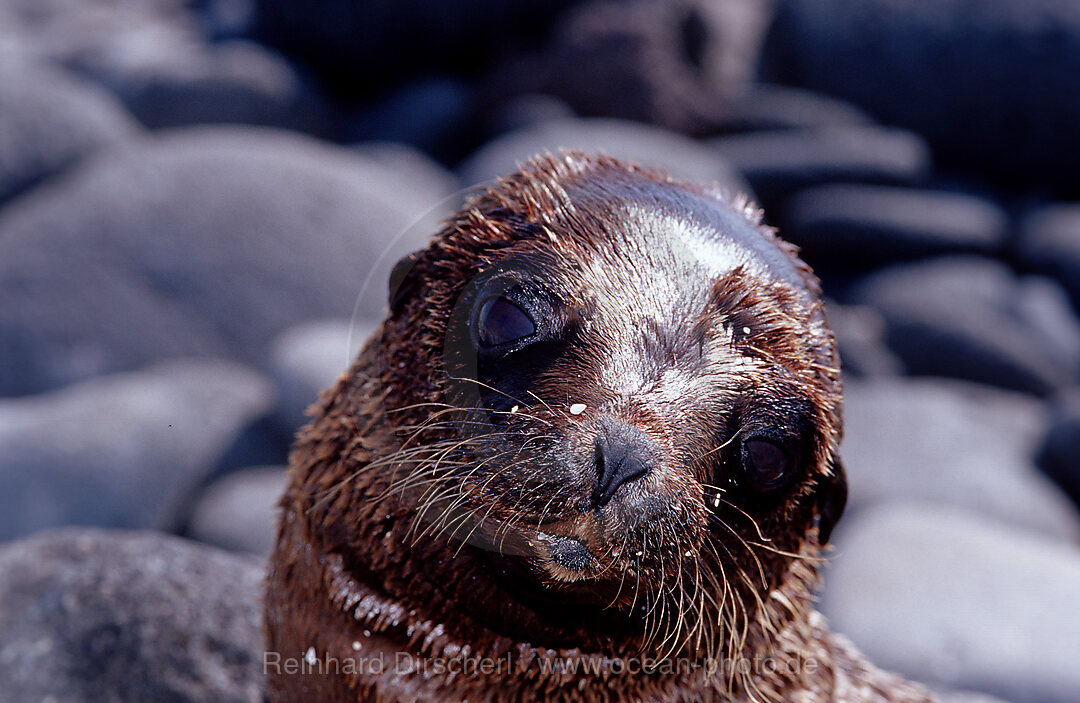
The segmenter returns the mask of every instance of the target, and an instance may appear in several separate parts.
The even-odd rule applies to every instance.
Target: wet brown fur
[[[650,188],[667,189],[661,203],[679,203],[679,192],[718,200],[717,193],[610,159],[566,153],[537,159],[471,199],[414,262],[394,311],[335,386],[326,392],[294,448],[276,548],[271,560],[266,610],[268,647],[271,701],[520,701],[524,702],[677,701],[927,701],[926,690],[873,667],[844,639],[829,632],[811,604],[820,553],[816,487],[831,480],[840,432],[840,382],[834,342],[824,320],[815,277],[745,204],[727,205],[796,263],[801,285],[763,279],[741,266],[716,279],[707,293],[708,310],[683,336],[706,346],[723,331],[739,386],[717,395],[741,407],[802,399],[815,434],[809,469],[777,507],[752,515],[728,501],[722,489],[686,477],[705,470],[688,464],[657,475],[651,489],[664,496],[682,492],[688,514],[679,521],[664,513],[637,543],[595,549],[596,593],[612,597],[599,604],[577,594],[594,595],[593,579],[566,576],[538,544],[526,498],[547,498],[544,510],[568,516],[551,530],[565,530],[591,547],[593,523],[576,519],[567,498],[543,483],[534,497],[527,486],[500,483],[517,465],[500,453],[478,460],[480,441],[460,434],[469,418],[448,406],[454,381],[445,370],[444,345],[463,283],[516,256],[559,249],[566,257],[603,257],[606,233],[619,221],[618,197],[650,199]],[[596,342],[541,377],[520,421],[541,444],[544,428],[577,421],[552,400],[564,392],[559,379],[602,362]],[[577,381],[573,396],[589,408],[618,407],[622,415],[662,439],[679,407],[617,401],[600,384]],[[491,557],[501,551],[521,557],[557,598],[548,606],[507,589],[521,575]],[[489,657],[500,670],[395,672],[399,651],[411,662],[464,662],[467,657]],[[709,669],[708,661],[771,659],[776,669]],[[704,464],[722,448],[706,437],[689,453]],[[283,674],[279,662],[314,657],[305,673]],[[375,662],[387,664],[381,671],[345,672],[343,662]],[[683,424],[715,422],[688,402]],[[678,367],[687,350],[675,342],[662,350]],[[635,664],[644,655],[669,664],[646,673]]]

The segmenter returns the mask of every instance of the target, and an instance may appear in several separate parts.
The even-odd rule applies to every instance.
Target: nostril
[[[605,424],[596,441],[595,455],[596,459],[597,482],[592,498],[593,507],[598,509],[608,504],[620,487],[648,474],[652,467],[656,456],[656,447],[652,440],[640,430],[630,425],[610,422]]]

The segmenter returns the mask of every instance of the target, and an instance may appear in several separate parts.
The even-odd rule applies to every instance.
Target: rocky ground
[[[1070,0],[722,0],[399,3],[268,0],[0,0],[0,541],[0,682],[9,701],[261,701],[258,591],[289,443],[310,401],[341,372],[381,315],[387,272],[400,255],[419,247],[460,201],[462,188],[495,176],[537,151],[562,147],[595,148],[756,195],[768,218],[822,275],[847,380],[845,459],[853,491],[820,601],[826,616],[880,664],[924,681],[959,702],[1070,703],[1079,695],[1080,563],[1080,216],[1080,10]]]

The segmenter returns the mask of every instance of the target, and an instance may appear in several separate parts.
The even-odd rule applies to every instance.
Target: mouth
[[[536,577],[557,589],[573,585],[606,591],[630,578],[637,579],[639,575],[672,568],[684,551],[697,549],[696,534],[692,534],[684,513],[681,523],[675,523],[669,504],[665,503],[663,510],[657,509],[645,516],[632,507],[611,505],[601,510],[580,508],[572,515],[562,515],[545,523],[522,527],[517,534],[527,546],[524,552],[519,552]],[[673,539],[677,530],[684,534],[677,556],[662,542],[662,538]]]
[[[538,612],[557,613],[560,618],[593,617],[613,604],[619,581],[605,578],[615,572],[600,560],[596,553],[578,538],[537,533],[529,537],[530,549],[528,554],[513,555],[489,553],[488,556],[503,587],[519,601]]]

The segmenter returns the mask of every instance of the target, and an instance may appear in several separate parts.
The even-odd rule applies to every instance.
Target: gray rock
[[[572,118],[576,116],[574,111],[565,101],[553,96],[534,93],[524,93],[511,98],[499,101],[498,105],[488,114],[485,125],[489,135],[495,136],[532,126],[541,123]]]
[[[1004,250],[1010,223],[1003,210],[988,199],[963,194],[882,186],[834,184],[807,189],[789,199],[785,212],[784,237],[799,246],[803,256],[815,268],[863,270],[891,262],[955,253],[993,254]]]
[[[287,477],[283,465],[245,469],[228,475],[209,485],[195,503],[188,525],[187,534],[193,539],[226,549],[264,555],[269,554],[275,542],[278,516],[277,506],[287,484]]]
[[[5,30],[23,39],[20,55],[67,68],[115,93],[145,125],[155,128],[206,123],[246,123],[319,131],[326,129],[326,109],[318,89],[284,58],[265,46],[234,38],[211,42],[206,34],[230,12],[222,2],[189,3],[182,0],[142,0],[135,2],[44,0],[8,0],[0,10],[0,46]],[[202,6],[204,15],[197,14],[196,5]]]
[[[1076,185],[1076,164],[1080,158],[1080,95],[1075,89],[1075,77],[1080,71],[1080,6],[1073,0],[934,0],[781,0],[770,44],[781,82],[800,85],[852,101],[885,123],[906,127],[927,136],[942,159],[963,164],[969,169],[1037,186],[1053,181]]]
[[[526,92],[551,94],[565,100],[578,114],[631,120],[654,124],[688,134],[711,133],[722,120],[725,106],[746,90],[756,70],[760,44],[771,17],[772,0],[680,0],[676,2],[627,2],[619,0],[601,0],[583,4],[562,15],[553,34],[539,51],[521,60],[500,62],[488,90],[498,95]]]
[[[553,153],[562,148],[592,152],[599,151],[644,165],[665,168],[675,176],[697,182],[718,183],[733,193],[750,191],[745,182],[724,160],[710,153],[692,140],[661,128],[621,120],[597,118],[583,119],[574,118],[532,125],[496,138],[477,150],[457,169],[462,182],[468,184],[485,182],[511,172],[518,163],[546,150]]]
[[[198,34],[198,21],[188,0],[140,0],[136,2],[116,2],[112,0],[81,0],[75,4],[68,0],[5,0],[0,6],[0,37],[6,34],[21,37],[21,56],[80,70],[100,60],[107,60],[113,47],[125,44],[123,36],[129,32],[156,43],[171,42],[177,37],[192,37]]]
[[[275,130],[219,127],[184,130],[107,154],[54,187],[42,187],[0,213],[0,344],[6,359],[0,371],[0,394],[30,393],[106,372],[131,369],[164,356],[208,355],[238,358],[261,364],[269,341],[279,332],[302,321],[327,317],[381,316],[386,304],[385,282],[395,261],[425,243],[449,210],[448,192],[426,190],[426,171],[415,179],[412,170],[366,159],[350,150]]]
[[[458,159],[462,155],[455,148],[474,127],[475,106],[472,88],[464,80],[442,76],[432,76],[416,80],[396,88],[378,100],[353,113],[342,130],[350,141],[386,141],[406,143],[442,159]]]
[[[13,703],[111,703],[119,701],[257,703],[263,700],[261,610],[264,571],[261,563],[160,534],[68,529],[45,534],[3,547],[0,554],[0,678],[4,683],[4,700]]]
[[[956,508],[913,504],[884,506],[842,520],[834,537],[835,547],[820,604],[834,630],[848,635],[876,664],[935,686],[984,692],[1017,703],[1071,703],[1080,689],[1080,669],[1075,664],[1078,641],[1073,603],[1080,588],[1080,552],[1075,545],[1052,542]]]
[[[1007,703],[1003,699],[985,694],[966,691],[940,691],[936,691],[938,697],[939,703]]]
[[[254,23],[254,0],[203,0],[198,6],[200,18],[205,26],[207,35],[212,39],[231,38],[251,35]]]
[[[235,123],[283,127],[318,133],[328,132],[328,119],[323,99],[314,86],[281,56],[262,46],[240,39],[208,45],[201,37],[162,32],[150,25],[141,32],[129,31],[119,34],[106,53],[84,61],[80,69],[114,91],[143,124],[154,129],[211,123]]]
[[[877,310],[865,306],[842,305],[829,300],[827,307],[827,313],[830,326],[837,338],[844,378],[887,375],[897,375],[902,371],[903,365],[887,346],[885,321]]]
[[[1070,542],[1080,536],[1080,518],[1065,496],[1037,470],[1033,459],[1049,420],[1044,405],[1028,396],[962,382],[896,379],[877,379],[845,383],[845,434],[841,449],[850,484],[849,507],[852,513],[881,503],[909,500],[956,505],[986,514],[1015,527],[1029,529]]]
[[[873,124],[873,120],[861,109],[851,104],[822,94],[787,86],[759,83],[749,86],[745,93],[726,108],[717,129],[723,132],[742,132],[793,129],[822,129]]]
[[[26,38],[12,19],[13,13],[10,7],[0,6],[0,64],[5,66],[20,65],[27,63],[32,54],[27,42]]]
[[[865,277],[850,294],[851,301],[879,308],[887,321],[889,346],[901,357],[910,373],[950,376],[1043,395],[1075,382],[1080,366],[1080,326],[1063,291],[1051,280],[1038,277],[1017,278],[1006,266],[991,260],[972,257],[948,257],[917,263],[894,266]]]
[[[582,0],[437,0],[367,0],[362,3],[316,0],[297,3],[290,0],[255,0],[255,29],[259,38],[302,60],[344,91],[368,93],[401,83],[402,79],[435,70],[447,72],[474,71],[501,56],[499,49],[523,39],[541,37],[560,12]]]
[[[0,62],[0,204],[45,179],[59,173],[90,154],[138,135],[141,131],[132,117],[112,95],[94,85],[57,70],[22,61]]]
[[[354,145],[354,150],[363,157],[385,167],[390,177],[397,177],[403,185],[408,182],[414,190],[422,193],[445,194],[450,197],[449,201],[432,205],[439,208],[438,212],[443,213],[448,209],[456,209],[464,199],[464,192],[455,174],[412,145],[398,142],[368,141]]]
[[[269,369],[277,389],[279,402],[275,417],[281,430],[291,435],[308,421],[304,411],[318,399],[320,392],[332,385],[339,376],[348,369],[359,349],[376,329],[376,323],[363,321],[352,324],[346,320],[334,320],[309,323],[290,329],[274,341],[269,356]]]
[[[0,400],[0,540],[46,528],[71,524],[145,528],[170,526],[191,492],[211,473],[244,428],[273,409],[273,391],[269,384],[249,369],[230,362],[208,360],[174,360],[139,371],[95,379],[44,395]]]
[[[767,206],[774,206],[793,192],[822,183],[845,182],[861,182],[885,184],[915,184],[925,177],[930,167],[930,152],[923,140],[912,132],[871,126],[848,126],[806,130],[780,130],[719,137],[708,141],[713,152],[742,173]]]
[[[1052,407],[1052,417],[1050,425],[1039,451],[1038,460],[1041,467],[1065,491],[1071,496],[1076,505],[1080,507],[1080,387],[1073,387],[1063,391],[1056,397]]]
[[[1080,310],[1080,205],[1070,204],[1046,207],[1031,214],[1022,222],[1018,248],[1021,258],[1026,265],[1052,276],[1061,282],[1068,290],[1076,307]]]

